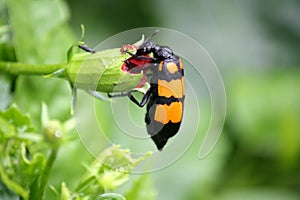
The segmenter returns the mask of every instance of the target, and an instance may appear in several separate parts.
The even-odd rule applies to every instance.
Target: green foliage
[[[38,142],[28,138],[34,138],[31,134],[34,130],[31,125],[30,120],[28,116],[21,113],[17,107],[13,106],[5,111],[0,111],[0,141],[1,139],[0,148],[0,161],[1,159],[0,172],[1,178],[4,184],[5,184],[16,193],[26,200],[29,196],[29,188],[34,187],[35,182],[42,172],[45,165],[45,156],[36,150],[40,145]]]
[[[26,76],[19,76],[20,73],[32,70],[33,74],[40,74],[61,67],[62,65],[52,67],[46,64],[67,63],[67,50],[74,42],[73,35],[67,23],[69,12],[65,2],[61,0],[50,1],[46,0],[37,1],[31,0],[8,0],[0,3],[0,9],[9,14],[9,25],[5,24],[7,16],[0,16],[0,69],[4,71],[12,66],[16,67],[12,76],[1,71],[0,78],[0,186],[0,199],[48,199],[54,196],[55,199],[106,199],[125,200],[123,196],[114,192],[118,187],[128,181],[130,172],[135,166],[146,157],[132,158],[129,150],[122,149],[118,146],[110,147],[100,154],[98,158],[94,161],[85,158],[87,152],[81,152],[75,155],[83,162],[90,163],[85,165],[86,170],[81,177],[74,181],[77,187],[73,187],[72,176],[61,180],[58,187],[49,185],[49,180],[57,179],[59,172],[68,171],[68,164],[72,167],[76,166],[76,171],[83,171],[80,163],[72,165],[74,161],[63,165],[55,166],[56,161],[60,159],[60,152],[62,157],[71,157],[73,152],[68,152],[67,147],[83,149],[79,142],[72,142],[78,138],[72,131],[74,127],[74,122],[70,115],[71,91],[67,81],[60,79]],[[105,57],[115,66],[122,64],[127,54],[120,54],[118,48],[94,54],[104,61]],[[120,76],[119,84],[126,80],[133,88],[141,78],[140,74],[127,78],[123,72],[117,67],[117,71],[107,71]],[[73,72],[89,54],[83,53],[72,56],[68,66],[63,65]],[[20,110],[25,110],[31,115],[25,114]],[[108,77],[107,81],[116,81]],[[48,116],[57,116],[54,120]],[[50,195],[49,188],[53,191]],[[57,167],[57,171],[52,170]]]
[[[10,21],[10,25],[12,29],[14,46],[18,62],[30,64],[36,64],[61,63],[66,61],[66,54],[69,47],[73,43],[74,39],[70,29],[67,24],[69,13],[64,1],[60,0],[49,1],[47,0],[36,1],[28,0],[8,0],[7,5]],[[55,116],[59,116],[58,111],[64,114],[61,119],[66,119],[70,110],[69,106],[70,98],[65,98],[66,95],[70,96],[70,91],[67,84],[63,81],[54,79],[50,80],[40,77],[18,77],[16,84],[15,98],[14,100],[20,107],[25,109],[30,112],[34,122],[39,128],[42,124],[38,124],[40,112],[40,106],[41,102],[45,102],[49,106],[51,115]]]
[[[206,12],[208,3],[196,0],[187,7],[183,1],[128,1],[91,1],[83,6],[81,0],[71,0],[70,5],[73,10],[72,23],[76,31],[82,22],[88,27],[87,39],[97,42],[112,34],[134,27],[143,26],[152,26],[158,22],[158,26],[179,27],[182,32],[190,33],[193,26],[192,36],[206,42],[208,49],[213,50],[216,39],[221,38],[217,43],[224,47],[213,54],[220,66],[228,66],[220,70],[225,74],[227,69],[230,76],[224,77],[227,85],[228,111],[225,130],[213,152],[203,160],[197,160],[196,156],[198,151],[197,141],[201,141],[202,132],[198,134],[193,144],[182,157],[171,166],[156,173],[139,176],[121,196],[122,185],[129,184],[132,177],[117,170],[120,163],[132,163],[130,153],[115,146],[112,153],[122,162],[108,163],[115,168],[110,168],[102,162],[95,161],[77,138],[74,142],[74,132],[69,132],[71,126],[70,113],[71,91],[67,81],[50,77],[13,75],[0,72],[0,200],[15,200],[24,198],[39,199],[42,193],[43,199],[126,199],[130,200],[143,199],[155,199],[156,193],[153,189],[151,177],[155,176],[159,199],[299,199],[300,175],[300,145],[299,130],[300,112],[299,95],[300,72],[288,65],[299,66],[299,33],[297,24],[299,6],[295,6],[295,0],[276,2],[266,1],[263,7],[261,1],[251,1],[240,3],[233,1],[222,3],[209,3],[209,9],[217,14],[212,20]],[[0,0],[0,62],[10,62],[41,65],[67,62],[67,50],[76,40],[67,23],[70,13],[64,0]],[[98,108],[101,121],[106,129],[111,131],[113,124],[108,102],[103,102]],[[79,65],[75,64],[69,67],[74,84]],[[113,150],[109,149],[101,153],[102,161],[109,161],[108,152]],[[233,73],[241,70],[250,65],[253,72]],[[41,112],[41,102],[45,102],[50,110]],[[220,31],[211,25],[219,22],[223,24]],[[201,109],[201,120],[205,120],[205,109]],[[89,55],[85,53],[74,57],[75,62],[80,56]],[[278,71],[274,70],[277,65],[283,68]],[[48,114],[56,118],[49,119]],[[31,119],[25,113],[30,113]],[[114,58],[109,55],[108,60]],[[40,189],[43,184],[44,190]]]
[[[125,199],[121,195],[112,193],[109,191],[114,191],[117,187],[123,184],[129,180],[129,175],[132,169],[140,162],[145,159],[148,155],[135,159],[131,157],[131,152],[127,149],[122,149],[117,145],[113,145],[102,152],[95,161],[86,167],[86,171],[85,173],[78,182],[77,186],[73,193],[68,189],[64,183],[62,186],[62,198],[69,196],[75,196],[80,199],[120,199]]]
[[[198,142],[202,140],[203,132],[199,132],[191,148],[176,163],[164,170],[151,174],[156,180],[155,184],[159,194],[158,199],[189,199],[193,200],[222,199],[300,199],[299,190],[300,186],[299,125],[300,118],[299,104],[300,65],[299,46],[299,2],[294,0],[278,1],[228,1],[224,2],[192,1],[187,5],[185,1],[151,1],[147,2],[131,1],[102,1],[94,0],[82,7],[82,0],[72,0],[70,5],[74,14],[71,20],[74,28],[78,27],[78,22],[86,24],[88,40],[96,42],[118,32],[141,26],[161,26],[173,27],[182,32],[190,35],[203,44],[209,51],[220,69],[226,84],[226,89],[228,100],[228,111],[225,129],[213,151],[208,157],[202,160],[195,159],[199,149]],[[200,108],[201,121],[209,120],[204,113],[206,108]],[[194,120],[186,114],[182,126],[186,128],[186,120]],[[189,69],[186,69],[186,78],[190,82]],[[187,93],[187,108],[190,97]],[[104,123],[106,127],[110,128],[110,124]],[[156,24],[153,19],[159,19]],[[213,13],[213,20],[209,13]],[[199,87],[193,85],[197,91]],[[144,9],[152,12],[143,12]],[[200,95],[200,101],[204,101]]]
[[[28,115],[23,115],[15,105],[4,111],[0,111],[0,159],[1,163],[0,168],[1,181],[9,188],[24,199],[40,199],[43,194],[43,190],[46,184],[52,165],[56,158],[60,146],[69,141],[66,131],[70,126],[68,121],[63,124],[56,120],[50,120],[47,115],[47,111],[44,104],[42,113],[43,118],[44,130],[43,134],[35,133]],[[114,145],[103,152],[98,157],[91,165],[86,167],[86,173],[78,181],[78,185],[74,192],[68,189],[64,182],[61,186],[61,195],[57,195],[57,199],[72,199],[74,196],[77,199],[89,199],[93,198],[100,199],[125,199],[120,195],[111,193],[107,194],[105,193],[113,190],[128,181],[130,171],[146,157],[141,157],[136,159],[132,158],[129,150],[120,149],[119,146]],[[41,149],[50,150],[48,159]]]
[[[47,0],[34,1],[30,0],[8,0],[7,3],[10,19],[10,21],[14,35],[14,45],[16,52],[18,61],[26,63],[38,63],[43,64],[56,62],[65,60],[65,55],[69,46],[72,45],[73,37],[69,27],[67,25],[67,21],[69,17],[69,11],[64,1],[60,0],[55,0],[51,1]]]

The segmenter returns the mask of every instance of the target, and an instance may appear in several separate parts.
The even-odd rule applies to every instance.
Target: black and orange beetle
[[[129,53],[132,56],[124,62],[130,69],[138,67],[140,69],[151,73],[146,76],[150,78],[150,88],[144,95],[140,103],[129,91],[128,95],[131,101],[141,107],[147,104],[147,112],[145,118],[148,133],[156,145],[158,150],[162,150],[169,138],[173,137],[178,131],[180,127],[183,115],[185,94],[184,87],[184,70],[181,58],[174,54],[170,47],[157,45],[149,39],[159,31],[156,31],[137,48],[135,54]],[[130,66],[134,63],[139,63],[139,62],[143,63],[143,66]]]
[[[156,145],[158,150],[162,150],[169,138],[173,137],[178,131],[180,127],[183,115],[185,94],[184,87],[184,71],[181,58],[174,54],[170,47],[157,45],[149,40],[159,31],[157,30],[139,46],[131,45],[128,44],[123,46],[120,51],[122,52],[126,52],[132,56],[123,62],[125,63],[121,67],[123,71],[127,71],[130,73],[137,73],[144,72],[144,76],[140,83],[135,87],[140,87],[150,78],[150,88],[144,95],[140,103],[132,94],[136,91],[134,90],[126,93],[114,94],[107,93],[109,97],[129,96],[130,100],[140,107],[142,107],[147,104],[147,112],[145,118],[148,133]],[[85,45],[79,45],[80,48],[88,52],[95,53],[95,51]],[[129,50],[135,50],[134,54]]]

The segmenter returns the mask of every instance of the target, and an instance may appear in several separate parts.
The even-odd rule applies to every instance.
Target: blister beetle
[[[150,82],[150,88],[144,95],[140,102],[130,93],[128,93],[129,99],[142,108],[147,103],[147,112],[145,118],[146,125],[148,134],[149,134],[156,145],[158,150],[162,150],[169,138],[173,137],[179,130],[183,116],[185,92],[184,87],[184,70],[181,58],[174,54],[170,48],[166,46],[161,46],[156,44],[149,39],[159,31],[156,31],[137,48],[135,54],[130,54],[133,56],[125,61],[125,63],[129,68],[133,68],[136,66],[130,66],[133,60],[138,61],[145,61],[144,66],[143,67],[139,66],[140,69],[151,71]],[[149,57],[150,53],[153,56]]]

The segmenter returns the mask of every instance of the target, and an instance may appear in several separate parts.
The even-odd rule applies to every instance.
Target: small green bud
[[[67,134],[74,128],[74,121],[72,118],[64,122],[55,119],[51,119],[49,118],[47,105],[44,103],[42,104],[41,115],[41,120],[43,129],[43,133],[45,141],[52,145],[54,145],[54,147],[57,147],[64,142],[74,139]]]
[[[55,143],[60,142],[63,134],[63,127],[61,123],[57,120],[50,120],[45,124],[43,128],[44,128],[44,136],[46,141],[50,143]]]

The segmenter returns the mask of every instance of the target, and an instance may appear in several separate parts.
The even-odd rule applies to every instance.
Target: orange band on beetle
[[[182,93],[184,92],[183,89],[182,79],[175,79],[177,80],[172,80],[169,82],[168,82],[164,80],[158,80],[158,94],[159,96],[163,96],[168,98],[172,96],[176,98],[182,98],[184,94]]]
[[[182,59],[179,59],[180,69],[183,69]]]
[[[168,62],[166,67],[169,73],[170,72],[171,74],[175,74],[173,73],[178,72],[178,67],[174,62],[170,62],[169,64]]]
[[[185,93],[185,89],[184,78],[183,76],[181,80],[182,86],[182,94],[184,97]]]
[[[162,71],[163,62],[162,61],[159,65],[159,71]]]
[[[157,105],[155,112],[154,119],[155,120],[162,123],[162,124],[166,124],[170,121],[173,123],[177,123],[181,121],[182,117],[183,109],[182,102],[172,102],[169,106],[166,104],[161,105]]]

